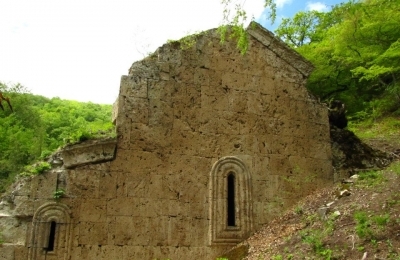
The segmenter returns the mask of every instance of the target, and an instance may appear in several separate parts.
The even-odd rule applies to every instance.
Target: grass
[[[376,235],[374,231],[375,230],[383,230],[387,226],[390,221],[390,216],[389,214],[377,215],[375,216],[364,211],[359,211],[354,214],[354,218],[356,222],[355,231],[359,238],[365,239],[369,239],[372,243],[376,242],[376,238],[375,240]]]
[[[372,231],[370,227],[371,225],[371,221],[369,217],[366,212],[362,211],[358,212],[357,211],[354,215],[354,218],[357,224],[356,224],[355,228],[356,234],[357,234],[359,238],[371,238],[372,236]]]
[[[400,161],[399,161],[392,163],[388,168],[388,170],[392,171],[397,174],[400,175]]]
[[[367,120],[360,122],[349,122],[348,129],[355,133],[360,139],[381,139],[392,140],[398,144],[400,144],[400,140],[397,138],[400,133],[400,122],[399,118],[395,117],[387,117],[377,120]]]
[[[364,185],[369,187],[381,184],[382,183],[386,180],[381,171],[377,171],[373,170],[372,171],[368,171],[362,172],[359,173],[359,177],[360,183],[357,185]]]

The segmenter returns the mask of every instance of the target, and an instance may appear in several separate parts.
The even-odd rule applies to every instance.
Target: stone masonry
[[[327,108],[310,96],[305,87],[305,83],[312,69],[312,65],[258,24],[248,27],[249,49],[245,55],[241,55],[233,39],[221,44],[217,30],[212,30],[187,38],[190,44],[184,48],[179,41],[165,44],[152,55],[132,65],[127,76],[122,76],[119,97],[114,107],[113,120],[116,126],[117,139],[92,141],[68,147],[61,151],[58,160],[63,160],[63,165],[56,164],[51,171],[16,183],[0,205],[0,227],[4,242],[1,247],[0,259],[122,259],[214,259],[247,237],[297,201],[317,188],[333,181]],[[61,199],[53,199],[54,191],[66,190]]]

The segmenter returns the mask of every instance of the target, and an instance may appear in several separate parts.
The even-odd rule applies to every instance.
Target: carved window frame
[[[69,259],[70,246],[71,242],[71,222],[69,207],[61,203],[51,202],[39,207],[36,211],[33,218],[30,239],[28,244],[29,250],[28,260],[42,259],[46,255],[52,255],[57,256],[57,259]],[[55,222],[55,231],[53,248],[52,252],[47,250],[49,243],[52,222]]]
[[[210,195],[211,199],[210,208],[210,217],[211,223],[210,227],[211,245],[220,244],[236,244],[242,241],[248,237],[252,231],[253,219],[251,189],[251,175],[247,167],[242,160],[234,156],[228,156],[220,159],[213,166],[210,175]],[[228,226],[228,176],[232,174],[234,175],[234,187],[235,209],[235,226]]]

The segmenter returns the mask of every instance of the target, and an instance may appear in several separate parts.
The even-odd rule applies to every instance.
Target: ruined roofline
[[[253,21],[249,25],[246,30],[247,33],[266,47],[289,65],[302,74],[305,79],[309,77],[314,68],[311,62],[307,60],[301,55],[290,47],[271,32],[258,23]],[[133,75],[132,71],[146,71],[151,74],[155,72],[146,67],[146,61],[158,54],[161,50],[167,46],[171,46],[176,45],[174,49],[179,49],[180,44],[187,44],[189,49],[198,39],[197,36],[202,36],[206,34],[212,37],[219,37],[218,28],[213,28],[197,34],[189,35],[175,41],[169,41],[157,48],[153,54],[146,57],[133,63],[129,70],[129,75]],[[184,42],[186,38],[188,42]],[[150,76],[154,78],[154,75]]]
[[[307,79],[314,68],[311,62],[307,60],[301,55],[291,48],[285,43],[271,32],[263,27],[257,22],[252,22],[246,30],[249,34],[273,52],[279,57],[285,61],[302,74]]]

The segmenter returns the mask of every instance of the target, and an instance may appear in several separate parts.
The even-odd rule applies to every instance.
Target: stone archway
[[[251,175],[246,165],[238,158],[234,156],[229,156],[219,159],[213,166],[211,172],[211,185],[210,190],[211,200],[210,215],[211,223],[210,227],[211,239],[211,244],[234,244],[239,242],[246,238],[252,230],[253,220],[252,214],[251,189]]]
[[[47,259],[69,259],[71,239],[71,220],[69,207],[63,204],[55,202],[51,202],[45,204],[38,208],[34,215],[32,223],[32,228],[30,238],[28,245],[29,249],[29,254],[28,259],[32,260]]]

